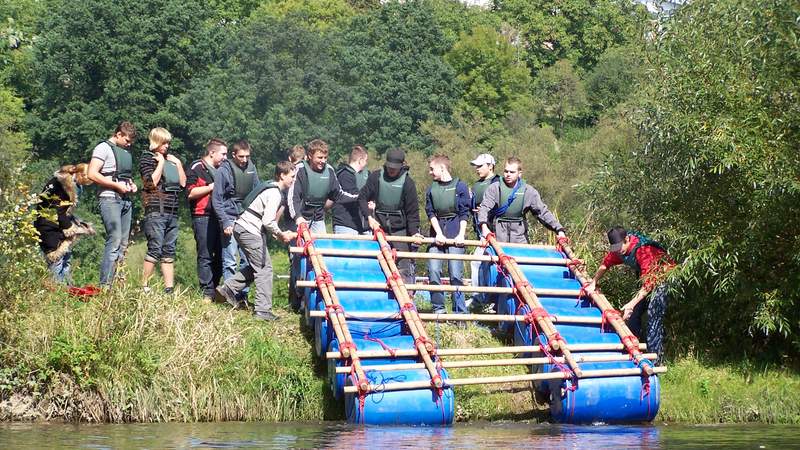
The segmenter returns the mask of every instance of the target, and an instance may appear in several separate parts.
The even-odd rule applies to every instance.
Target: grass
[[[138,276],[144,251],[143,243],[136,243],[128,254],[127,283],[83,303],[62,292],[32,288],[32,295],[18,307],[11,322],[4,320],[0,393],[3,400],[23,399],[31,405],[27,414],[9,417],[101,422],[221,421],[226,420],[270,421],[343,420],[343,406],[330,398],[324,366],[312,354],[313,341],[308,331],[300,327],[301,317],[286,310],[286,286],[276,281],[275,304],[281,319],[269,324],[255,321],[249,313],[202,302],[193,284],[189,288],[185,274],[175,295],[159,293],[144,294],[139,287]],[[708,365],[689,355],[669,364],[669,372],[662,377],[662,405],[657,421],[699,423],[740,422],[800,423],[800,377],[793,372],[750,365]],[[456,420],[515,420],[546,421],[549,416],[546,404],[537,403],[526,385],[468,385],[456,389]],[[504,346],[487,328],[428,324],[428,333],[442,348]],[[452,377],[511,375],[525,373],[525,367],[450,369]],[[287,273],[289,265],[284,251],[272,251],[276,273]],[[194,259],[189,239],[182,239],[180,258]]]

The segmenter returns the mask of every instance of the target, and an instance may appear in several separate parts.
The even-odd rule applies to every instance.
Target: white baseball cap
[[[483,153],[478,155],[475,159],[470,162],[474,166],[481,166],[485,164],[489,164],[494,165],[496,164],[495,160],[493,156],[487,153]]]

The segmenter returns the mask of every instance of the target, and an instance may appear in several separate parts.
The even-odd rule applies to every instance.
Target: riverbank
[[[332,399],[325,381],[326,367],[312,356],[313,336],[301,327],[301,317],[286,310],[286,288],[277,282],[275,303],[281,319],[268,324],[255,321],[250,314],[203,302],[192,289],[182,288],[176,294],[142,293],[137,280],[141,249],[133,248],[129,259],[128,284],[85,301],[43,288],[3,316],[3,366],[0,370],[0,420],[60,420],[89,422],[268,421],[344,420],[343,406]],[[687,356],[668,363],[669,372],[662,377],[661,409],[656,422],[714,423],[736,422],[800,423],[800,375],[786,371],[743,364],[707,367],[695,357]],[[547,404],[537,403],[528,390],[516,384],[458,387],[456,418],[460,421],[528,420],[539,423],[548,419]],[[448,325],[430,325],[429,333],[443,347],[503,345],[486,328],[471,326],[464,330]],[[274,252],[276,273],[287,273],[285,253]],[[491,375],[521,373],[522,368],[481,369],[481,373]]]

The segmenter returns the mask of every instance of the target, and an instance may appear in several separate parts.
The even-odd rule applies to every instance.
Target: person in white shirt
[[[276,164],[274,180],[259,184],[251,195],[257,195],[248,205],[250,195],[243,203],[244,210],[234,223],[233,234],[237,242],[250,264],[242,269],[216,289],[217,300],[227,302],[235,307],[242,307],[241,301],[237,300],[237,294],[254,282],[256,290],[255,301],[255,319],[271,321],[279,318],[272,311],[273,269],[267,245],[267,234],[286,243],[295,237],[295,232],[281,230],[278,224],[278,211],[282,202],[282,195],[294,181],[296,167],[288,161],[281,161]]]

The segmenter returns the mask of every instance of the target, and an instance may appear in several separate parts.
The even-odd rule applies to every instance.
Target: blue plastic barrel
[[[391,349],[404,349],[406,350],[414,348],[414,340],[412,336],[406,335],[392,337],[380,338],[380,341],[371,341],[364,339],[355,339],[353,340],[358,350],[384,350],[384,346]],[[335,398],[339,399],[343,394],[343,388],[347,376],[343,374],[335,374],[335,367],[341,367],[350,363],[341,359],[328,359],[328,376],[331,388]],[[399,357],[371,358],[364,358],[360,360],[362,366],[366,368],[371,365],[379,365],[403,363],[417,363],[417,356],[409,356]],[[334,352],[339,351],[339,344],[338,340],[334,338],[330,343],[328,350]]]
[[[549,382],[551,416],[555,421],[565,423],[623,423],[652,421],[657,414],[660,404],[660,385],[658,376],[649,376],[649,392],[645,384],[646,378],[638,376],[588,378],[579,380],[577,389],[573,391],[569,389],[572,385],[572,380],[553,380]],[[634,367],[631,362],[590,363],[581,364],[583,371]]]
[[[366,395],[362,407],[358,394],[345,394],[345,409],[348,422],[356,424],[385,425],[449,425],[453,423],[455,400],[452,388],[441,389],[441,396],[433,388],[422,389],[382,392],[377,392]],[[424,369],[379,372],[375,371],[366,372],[371,384],[380,384],[393,382],[430,381],[430,374]],[[447,372],[442,368],[441,373],[443,379],[447,379]],[[352,382],[348,379],[347,384]]]
[[[353,340],[362,339],[366,336],[382,339],[401,335],[403,327],[403,321],[398,319],[383,321],[369,321],[347,320],[346,324]],[[315,351],[320,356],[324,356],[325,349],[328,348],[330,342],[336,337],[332,325],[326,320],[315,320]]]

